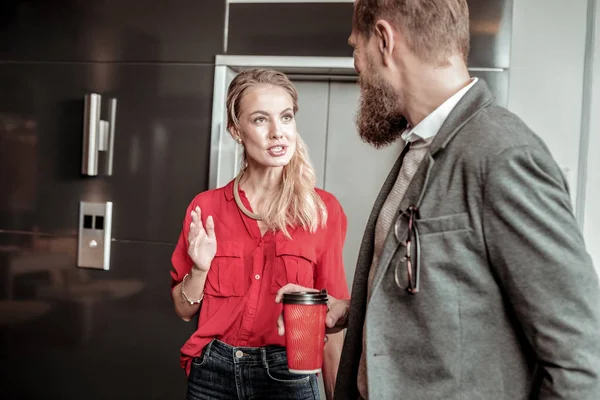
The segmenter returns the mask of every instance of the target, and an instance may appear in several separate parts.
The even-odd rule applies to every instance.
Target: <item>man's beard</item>
[[[356,121],[360,137],[366,142],[377,148],[382,148],[395,142],[401,135],[408,124],[407,120],[398,110],[398,104],[397,97],[392,87],[376,75],[372,75],[365,79],[364,74],[359,77],[359,85],[361,89],[361,97],[360,108],[357,115]]]

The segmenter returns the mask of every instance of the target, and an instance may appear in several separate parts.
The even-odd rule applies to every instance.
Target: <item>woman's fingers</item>
[[[200,207],[197,206],[192,212],[192,222],[197,226],[198,230],[198,232],[204,232],[204,229],[201,218],[201,211]]]
[[[215,240],[216,239],[215,232],[214,222],[212,216],[207,217],[206,226],[206,233],[208,238],[211,242]]]
[[[201,218],[201,209],[198,207],[191,211],[192,221],[190,224],[190,235],[193,235],[195,237],[200,236],[206,233],[203,226]]]

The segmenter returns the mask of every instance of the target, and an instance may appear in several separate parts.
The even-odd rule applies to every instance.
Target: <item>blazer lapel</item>
[[[435,158],[440,151],[444,149],[459,132],[462,127],[478,114],[477,113],[494,102],[494,97],[484,80],[478,78],[478,81],[463,97],[450,113],[432,143],[429,151]]]
[[[484,80],[479,79],[477,83],[467,92],[450,114],[435,137],[426,156],[421,163],[411,181],[399,206],[394,220],[386,238],[374,280],[372,293],[375,293],[392,261],[398,242],[394,233],[394,226],[401,212],[406,211],[410,205],[419,208],[426,191],[430,175],[435,163],[435,159],[459,132],[462,127],[469,121],[482,109],[490,105],[495,100]],[[407,233],[406,221],[402,221],[399,229],[402,234]],[[398,176],[399,167],[394,176]]]

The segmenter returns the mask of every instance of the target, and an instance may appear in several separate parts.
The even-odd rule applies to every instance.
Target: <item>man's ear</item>
[[[383,65],[388,65],[389,61],[391,60],[395,44],[394,34],[394,30],[388,21],[381,19],[376,22],[375,27],[375,34],[378,45],[378,49],[380,54],[382,58]]]

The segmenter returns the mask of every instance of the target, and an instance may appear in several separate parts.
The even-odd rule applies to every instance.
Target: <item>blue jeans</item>
[[[287,400],[320,400],[317,378],[315,374],[307,375],[292,374],[288,372],[285,348],[277,346],[271,346],[260,348],[233,347],[217,340],[214,340],[205,347],[200,357],[193,359],[188,381],[187,400],[256,400],[260,399]]]

